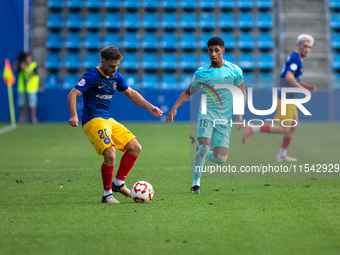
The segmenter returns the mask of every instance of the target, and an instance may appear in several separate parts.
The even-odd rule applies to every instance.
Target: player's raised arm
[[[148,110],[157,118],[162,116],[163,112],[159,108],[154,106],[142,97],[138,92],[133,89],[129,87],[129,88],[122,92],[125,96],[126,96],[134,103]]]
[[[188,87],[185,91],[184,91],[181,93],[176,102],[170,111],[166,118],[166,122],[169,124],[173,123],[173,120],[177,113],[177,108],[178,108],[188,101],[188,100],[192,94],[196,92],[196,91],[193,87],[189,86]]]
[[[73,127],[79,126],[78,125],[79,122],[76,108],[76,103],[77,97],[81,96],[82,94],[80,91],[74,88],[73,88],[68,95],[67,99],[69,111],[71,116],[69,120],[69,124]]]

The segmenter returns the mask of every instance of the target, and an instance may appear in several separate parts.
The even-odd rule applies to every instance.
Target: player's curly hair
[[[123,59],[123,57],[117,47],[113,46],[108,46],[101,50],[101,58],[107,60],[119,60]]]
[[[223,49],[225,44],[222,38],[218,37],[213,37],[209,39],[207,43],[208,48],[210,47],[208,46],[217,45],[218,45],[222,47]]]

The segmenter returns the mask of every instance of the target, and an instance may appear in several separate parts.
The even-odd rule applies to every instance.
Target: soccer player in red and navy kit
[[[85,132],[88,138],[95,148],[99,156],[103,155],[104,161],[101,167],[101,171],[104,189],[103,203],[120,203],[112,196],[112,191],[121,193],[127,196],[131,196],[130,190],[125,186],[125,179],[135,162],[138,156],[141,151],[141,147],[136,138],[128,129],[109,116],[109,107],[113,96],[116,90],[123,93],[126,96],[134,103],[148,110],[156,117],[160,117],[163,112],[144,99],[140,94],[128,86],[123,77],[117,70],[120,62],[123,58],[118,49],[114,46],[108,46],[101,51],[101,65],[87,72],[70,92],[67,99],[70,115],[69,123],[73,127],[78,126],[78,118],[76,108],[76,103],[77,97],[83,95],[82,124]],[[112,183],[116,152],[116,148],[124,152],[117,173],[117,175]]]
[[[283,134],[283,140],[281,148],[276,158],[277,161],[290,161],[294,162],[298,159],[287,156],[287,150],[297,128],[298,122],[298,115],[296,107],[294,104],[286,104],[286,115],[281,115],[281,87],[290,87],[305,88],[313,93],[317,90],[315,86],[306,84],[299,81],[303,71],[303,61],[310,51],[314,43],[314,39],[312,36],[305,34],[300,34],[297,39],[297,50],[288,57],[281,74],[281,81],[278,87],[278,92],[277,113],[275,117],[281,124],[284,119],[286,127],[279,125],[266,125],[259,127],[252,127],[248,126],[243,134],[242,143],[245,143],[248,137],[252,134],[257,132],[276,133]],[[286,97],[289,98],[294,98],[294,93],[288,93]],[[293,126],[295,127],[288,127]]]

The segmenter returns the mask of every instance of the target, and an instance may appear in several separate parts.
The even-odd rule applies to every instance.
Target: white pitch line
[[[11,126],[7,126],[5,127],[0,129],[0,134],[2,134],[15,129],[18,127],[15,125],[9,125]]]
[[[100,170],[100,168],[71,168],[67,169],[0,169],[0,172],[37,172],[56,171],[83,171]],[[171,167],[164,168],[158,167],[160,168],[153,167],[155,168],[138,168],[137,166],[136,170],[177,170],[183,170],[190,169],[190,167],[175,167],[171,168]]]

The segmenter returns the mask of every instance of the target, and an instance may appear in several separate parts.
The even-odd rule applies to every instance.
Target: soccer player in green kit
[[[206,105],[206,114],[202,114],[202,105],[201,103],[197,121],[197,136],[199,143],[194,161],[194,174],[193,183],[190,192],[196,194],[200,194],[200,179],[202,171],[206,158],[217,164],[223,164],[227,159],[230,140],[231,128],[230,123],[214,125],[214,120],[219,119],[224,119],[230,121],[232,118],[232,110],[233,100],[232,93],[227,88],[215,88],[215,85],[222,83],[237,86],[243,93],[245,104],[246,100],[246,93],[244,85],[243,72],[238,66],[222,59],[225,51],[224,46],[224,41],[219,37],[214,37],[209,39],[207,43],[208,47],[208,51],[211,63],[197,69],[190,85],[179,97],[166,118],[166,123],[171,124],[177,112],[177,108],[184,104],[190,97],[194,93],[199,89],[203,87],[205,92],[209,95],[213,93],[219,96],[219,103],[215,104],[216,100],[212,97],[207,96]],[[237,129],[239,130],[242,126],[242,115],[236,115],[236,121],[238,124]]]

